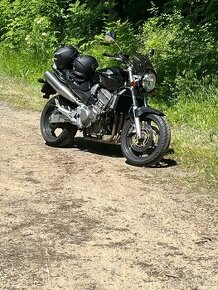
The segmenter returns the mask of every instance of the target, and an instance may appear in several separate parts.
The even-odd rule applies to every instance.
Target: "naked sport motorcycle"
[[[157,164],[166,152],[170,143],[170,129],[168,124],[164,117],[164,113],[148,106],[147,97],[155,90],[156,80],[156,71],[151,61],[152,49],[146,56],[138,53],[130,57],[121,53],[115,54],[104,53],[103,55],[113,59],[122,63],[120,67],[111,67],[97,70],[98,64],[97,60],[92,56],[80,55],[76,48],[72,46],[66,46],[58,49],[55,53],[54,58],[53,70],[45,72],[44,79],[38,80],[43,83],[42,90],[45,98],[49,99],[51,95],[55,95],[46,103],[41,115],[40,125],[42,135],[47,145],[59,147],[69,146],[72,142],[78,130],[82,131],[85,139],[111,144],[117,144],[121,146],[122,152],[128,163],[137,166],[149,166]],[[110,42],[115,41],[113,32],[107,32],[107,38]]]

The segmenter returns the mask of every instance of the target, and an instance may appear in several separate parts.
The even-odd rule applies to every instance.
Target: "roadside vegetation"
[[[89,0],[73,1],[65,0],[61,1],[55,0],[44,1],[40,0],[31,1],[25,0],[0,0],[0,99],[11,103],[20,108],[40,110],[45,102],[41,99],[40,88],[36,82],[37,78],[42,77],[44,71],[51,66],[55,49],[63,45],[69,44],[77,46],[80,52],[94,55],[98,60],[101,67],[110,65],[109,60],[101,56],[103,52],[117,52],[118,48],[115,44],[109,46],[104,43],[104,31],[113,30],[117,35],[117,41],[123,50],[131,55],[137,50],[143,53],[147,52],[150,47],[156,51],[153,59],[158,72],[158,83],[156,96],[151,96],[151,104],[165,111],[172,127],[172,140],[171,149],[167,158],[174,159],[183,166],[196,172],[197,181],[207,182],[208,186],[217,185],[218,167],[218,80],[217,72],[218,66],[218,47],[217,42],[218,6],[217,1],[213,0],[133,1],[105,1]]]

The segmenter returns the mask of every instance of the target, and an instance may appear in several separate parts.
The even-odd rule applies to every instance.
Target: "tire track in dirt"
[[[178,166],[163,168],[138,168],[127,165],[118,148],[85,141],[78,137],[74,148],[61,149],[45,146],[39,131],[39,114],[34,112],[18,111],[6,105],[0,104],[1,113],[0,150],[1,154],[0,177],[0,289],[135,289],[198,289],[202,290],[217,289],[217,243],[216,220],[217,199],[204,193],[203,187],[196,193],[183,182],[189,178],[189,173],[182,172]]]

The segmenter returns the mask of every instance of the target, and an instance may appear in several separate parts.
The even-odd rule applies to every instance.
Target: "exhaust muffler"
[[[57,92],[59,94],[69,100],[77,104],[77,105],[81,105],[82,104],[74,95],[64,84],[60,82],[54,74],[54,73],[47,71],[46,71],[44,75],[47,81]]]

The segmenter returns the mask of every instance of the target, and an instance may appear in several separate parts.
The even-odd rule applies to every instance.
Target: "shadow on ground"
[[[76,137],[74,141],[74,145],[72,147],[80,149],[80,150],[89,152],[94,154],[101,155],[109,156],[110,157],[123,158],[123,156],[120,145],[107,144],[93,141],[84,139],[85,138],[80,137]],[[176,161],[169,158],[164,158],[156,165],[151,167],[161,168],[166,167],[171,167],[177,165]],[[168,153],[172,153],[173,149],[170,149],[170,152],[166,152]]]
[[[123,157],[123,155],[121,149],[119,145],[107,144],[102,143],[89,140],[85,140],[84,138],[78,137],[74,139],[74,146],[72,147],[76,148],[75,147],[81,150],[100,155],[103,155],[111,157]]]

